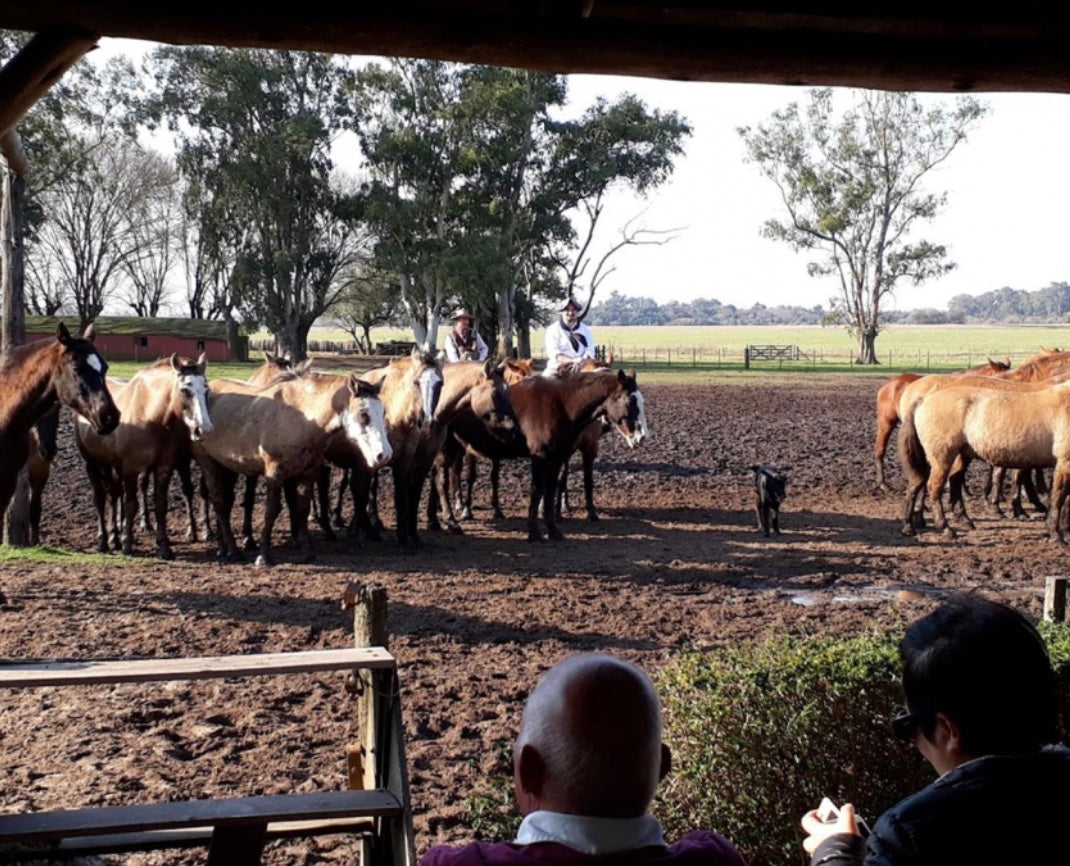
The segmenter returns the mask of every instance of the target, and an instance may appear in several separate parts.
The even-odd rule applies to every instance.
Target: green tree
[[[344,297],[334,310],[333,317],[339,326],[352,335],[360,351],[366,354],[372,354],[371,328],[392,324],[398,318],[400,310],[400,295],[397,280],[390,275],[374,271],[370,273],[356,273],[349,279]]]
[[[973,98],[961,97],[950,106],[924,107],[914,94],[860,91],[853,106],[836,120],[831,89],[813,90],[804,115],[796,102],[775,113],[767,124],[739,129],[750,162],[778,186],[788,218],[768,220],[763,229],[764,236],[790,244],[796,250],[815,250],[825,257],[808,265],[810,276],[837,275],[841,293],[832,300],[832,318],[843,323],[858,342],[860,363],[878,364],[874,342],[881,329],[881,304],[902,279],[918,284],[943,275],[954,268],[945,247],[925,240],[911,240],[912,229],[935,216],[948,199],[946,193],[928,193],[921,187],[926,175],[950,156],[988,109]]]
[[[320,53],[162,47],[149,57],[157,87],[145,106],[151,122],[165,121],[178,140],[178,164],[193,192],[186,203],[205,257],[203,277],[228,281],[224,291],[214,293],[224,300],[225,316],[240,307],[275,333],[281,350],[300,360],[307,353],[307,335],[314,321],[337,304],[344,290],[342,275],[361,254],[362,236],[353,197],[332,181],[331,140],[340,131],[348,109],[341,95],[352,74],[343,59]],[[194,281],[192,295],[199,298],[206,285]]]

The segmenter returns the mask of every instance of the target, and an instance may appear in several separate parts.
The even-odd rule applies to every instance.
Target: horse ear
[[[57,339],[61,345],[67,345],[71,342],[71,337],[70,333],[63,322],[59,322],[57,329]]]
[[[181,372],[182,366],[177,353],[172,353],[170,357],[170,364],[176,372]]]
[[[92,343],[95,342],[96,332],[95,325],[91,323],[83,330],[82,338]]]
[[[203,375],[205,369],[207,360],[205,352],[201,352],[197,360],[196,365],[199,370]]]
[[[297,375],[302,375],[309,371],[313,364],[314,360],[313,358],[309,358],[292,368]]]
[[[496,371],[496,366],[495,361],[489,358],[485,361],[483,369],[485,377],[489,379],[493,377]]]

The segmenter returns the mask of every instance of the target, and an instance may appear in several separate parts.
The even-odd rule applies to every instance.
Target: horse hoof
[[[167,548],[157,550],[157,557],[161,559],[169,561],[176,559],[171,549]]]
[[[564,534],[558,529],[556,527],[548,530],[548,536],[550,540],[555,541],[563,541],[565,538]]]
[[[435,532],[442,532],[442,527],[441,523],[437,520],[430,520],[427,524],[428,531]]]
[[[98,538],[96,543],[97,551],[100,553],[106,553],[110,552],[109,544],[105,538]]]
[[[955,530],[950,526],[945,526],[941,531],[944,537],[951,539],[957,538],[957,534]]]
[[[543,537],[540,532],[529,531],[528,538],[528,543],[541,543],[545,541]]]
[[[600,518],[598,514],[593,511],[589,511],[587,517],[588,522],[599,522]]]
[[[122,552],[124,556],[132,556],[134,551],[133,550],[133,545],[130,543],[124,543],[122,546]]]
[[[340,514],[333,514],[331,520],[331,524],[333,529],[341,531],[346,529],[348,527]]]
[[[241,551],[236,548],[230,551],[221,550],[217,552],[217,559],[224,562],[239,563],[245,562],[245,557]]]
[[[461,511],[460,518],[463,520],[471,520],[475,518],[471,509],[466,507]]]
[[[192,541],[194,542],[198,540],[197,537],[196,531],[192,529],[188,529],[186,532],[184,537],[187,542]]]
[[[243,543],[243,547],[245,551],[250,551],[257,550],[259,547],[258,543],[251,537],[247,537]]]
[[[270,556],[267,556],[261,553],[257,557],[254,564],[259,568],[268,568],[272,567],[274,563]]]
[[[901,534],[906,537],[912,537],[916,536],[916,528],[912,522],[906,522],[901,528]]]
[[[506,516],[502,510],[496,508],[493,513],[492,518],[494,520],[502,521],[506,519]]]
[[[337,536],[331,527],[324,527],[324,539],[332,542],[337,540]]]
[[[456,523],[449,524],[448,530],[449,534],[454,535],[464,535],[464,531],[460,525]]]

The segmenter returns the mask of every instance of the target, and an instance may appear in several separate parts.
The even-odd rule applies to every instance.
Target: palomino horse
[[[99,436],[81,419],[75,425],[76,441],[93,488],[98,520],[98,549],[103,552],[109,550],[106,514],[107,493],[114,477],[122,488],[123,513],[122,552],[128,555],[133,552],[133,528],[138,508],[138,478],[151,472],[154,480],[156,552],[159,557],[170,560],[173,556],[166,528],[170,479],[190,443],[210,434],[213,428],[207,405],[208,386],[205,376],[205,357],[203,352],[196,362],[174,354],[140,370],[125,384],[113,384],[116,402],[122,413],[122,421],[112,436]]]
[[[399,477],[396,466],[393,473],[398,538],[403,551],[410,552],[419,547],[418,521],[419,505],[423,484],[434,465],[450,427],[459,416],[478,415],[492,429],[510,431],[515,429],[516,423],[503,375],[503,367],[488,359],[484,362],[462,361],[445,364],[442,369],[443,381],[432,424],[427,436],[419,441],[412,454],[408,475]],[[372,479],[362,479],[363,473],[355,472],[353,476],[357,483],[353,490],[357,519],[362,522],[360,529],[373,531],[377,521],[376,494]],[[398,486],[403,484],[405,488],[399,495]]]
[[[874,452],[878,489],[887,492],[891,490],[886,481],[883,461],[891,434],[900,422],[899,405],[901,395],[906,386],[925,377],[921,374],[901,373],[891,378],[878,390],[876,402],[877,429]],[[962,372],[948,375],[998,375],[1010,370],[1010,359],[1006,362],[990,361]]]
[[[563,464],[573,452],[581,432],[594,420],[604,415],[632,448],[640,443],[645,434],[640,425],[642,398],[634,376],[623,371],[602,370],[594,372],[575,372],[560,378],[538,376],[525,379],[509,387],[509,396],[523,436],[504,441],[487,435],[482,423],[455,424],[456,438],[482,455],[504,459],[531,457],[531,490],[528,513],[528,537],[531,542],[544,540],[537,521],[541,505],[548,536],[556,541],[564,537],[555,523],[556,490]],[[429,515],[438,513],[440,496],[435,495],[429,505]]]
[[[280,510],[283,485],[293,482],[292,527],[306,559],[312,557],[307,522],[313,484],[319,474],[328,437],[341,430],[374,469],[389,461],[393,453],[385,431],[383,406],[378,388],[355,377],[312,377],[287,378],[261,388],[230,381],[208,400],[215,428],[212,434],[193,443],[193,453],[203,471],[216,512],[221,556],[231,560],[242,560],[229,522],[237,475],[263,475],[267,483],[267,503],[257,564],[271,565],[271,533]]]
[[[1033,389],[996,388],[959,382],[931,392],[918,403],[912,414],[904,418],[900,449],[909,480],[902,531],[908,536],[914,533],[914,503],[926,483],[935,514],[934,528],[953,535],[943,507],[942,490],[957,461],[967,463],[976,456],[993,465],[1030,468],[1047,465],[1055,467],[1048,520],[1051,539],[1063,541],[1060,517],[1070,479],[1070,381]]]
[[[100,435],[107,435],[119,425],[120,416],[105,381],[107,364],[93,346],[95,332],[91,324],[80,338],[72,337],[67,328],[60,322],[55,340],[40,341],[14,348],[0,360],[0,516],[6,511],[16,486],[18,474],[26,462],[29,451],[31,428],[58,403],[69,407],[88,421]]]
[[[419,544],[413,524],[406,516],[417,511],[423,479],[416,464],[424,444],[433,433],[432,426],[443,386],[443,372],[441,359],[430,350],[414,348],[409,357],[392,360],[388,365],[362,373],[361,379],[378,385],[385,412],[385,423],[393,454],[390,464],[393,479],[398,542],[403,550],[411,551]],[[348,486],[354,499],[354,529],[358,534],[375,537],[379,532],[367,519],[367,502],[371,492],[373,474],[362,457],[344,442],[336,439],[328,443],[327,461],[344,469],[339,500]],[[327,482],[320,485],[320,513],[325,516],[328,507]]]

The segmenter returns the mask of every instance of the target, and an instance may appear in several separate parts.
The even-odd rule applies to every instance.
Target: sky
[[[839,288],[836,279],[808,277],[807,264],[815,256],[760,237],[764,221],[784,214],[775,185],[744,159],[744,145],[736,129],[760,124],[792,101],[806,104],[807,89],[783,86],[686,82],[620,76],[569,75],[569,111],[579,114],[599,96],[612,100],[625,93],[635,94],[651,108],[678,111],[694,129],[669,181],[642,198],[621,190],[609,198],[596,244],[609,248],[629,220],[652,230],[679,230],[667,245],[625,248],[612,258],[616,270],[600,285],[600,297],[612,291],[664,301],[709,298],[748,309],[755,303],[826,307]],[[945,163],[927,176],[926,191],[948,193],[947,208],[911,236],[944,245],[957,267],[950,274],[917,287],[906,283],[897,286],[891,308],[906,310],[925,307],[944,309],[955,294],[974,295],[1006,287],[1033,291],[1070,279],[1070,164],[1070,96],[1060,94],[994,93],[976,95],[990,111]],[[151,43],[102,38],[95,60],[123,52],[136,60]],[[952,102],[951,94],[920,94],[923,103]],[[336,162],[355,166],[355,153],[338,152]],[[356,151],[354,142],[341,139],[339,151]]]

